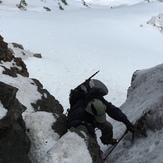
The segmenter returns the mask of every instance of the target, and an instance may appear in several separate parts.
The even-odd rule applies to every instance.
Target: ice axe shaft
[[[123,138],[128,132],[128,130],[126,130],[123,135],[122,135],[118,141],[112,148],[106,156],[105,155],[104,161],[105,161],[115,148]]]
[[[97,74],[100,70],[99,70],[92,75],[92,76],[87,79],[88,80],[89,80]]]

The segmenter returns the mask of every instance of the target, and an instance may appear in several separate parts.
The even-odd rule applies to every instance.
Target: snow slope
[[[121,144],[120,143],[121,148],[117,149],[113,154],[110,159],[114,162],[143,162],[143,163],[147,162],[152,163],[157,162],[162,163],[163,161],[162,151],[163,145],[163,136],[162,138],[163,130],[163,92],[163,64],[147,69],[142,70],[135,73],[136,76],[132,83],[126,102],[120,107],[126,114],[132,122],[135,122],[142,117],[144,117],[143,120],[145,123],[144,127],[147,129],[147,136],[146,138],[138,136],[135,136],[135,140],[134,144],[131,143],[132,137],[129,133]],[[123,132],[117,129],[121,126],[123,128],[122,124],[115,124],[115,129],[117,135],[120,131],[122,133],[118,135],[123,135]]]
[[[37,78],[51,94],[56,97],[64,107],[65,111],[69,107],[68,96],[70,89],[75,87],[98,70],[100,71],[95,78],[102,80],[108,87],[109,93],[105,98],[117,106],[122,106],[122,110],[126,113],[130,120],[134,122],[146,111],[152,110],[152,114],[147,121],[155,122],[152,130],[148,130],[148,138],[144,138],[136,139],[134,145],[131,145],[131,136],[129,133],[122,143],[116,149],[109,158],[107,162],[122,163],[122,162],[135,163],[139,162],[144,163],[148,162],[151,163],[155,162],[162,163],[162,149],[163,145],[162,140],[162,128],[159,130],[154,129],[158,124],[162,124],[162,105],[157,106],[158,101],[162,100],[161,90],[162,76],[162,65],[148,70],[150,68],[162,63],[163,53],[163,36],[158,29],[146,23],[153,17],[160,14],[163,10],[163,3],[155,1],[148,3],[145,1],[136,0],[132,1],[127,1],[85,0],[90,7],[83,6],[82,2],[78,0],[67,1],[70,5],[66,6],[64,11],[60,11],[58,7],[57,1],[48,0],[44,1],[36,0],[27,0],[28,5],[26,11],[19,10],[16,6],[19,0],[5,0],[0,6],[0,33],[4,38],[6,42],[16,42],[22,44],[25,49],[35,53],[37,52],[42,54],[43,58],[39,59],[31,57],[24,58],[24,61],[27,65],[31,78]],[[84,157],[84,160],[80,159],[81,163],[91,162],[89,152],[85,149],[85,145],[79,137],[69,132],[59,142],[57,135],[53,136],[51,129],[43,130],[41,134],[36,130],[34,126],[40,127],[43,118],[49,125],[53,122],[50,115],[33,113],[29,117],[25,117],[28,125],[33,131],[32,139],[34,138],[36,142],[37,147],[32,149],[33,154],[37,153],[37,160],[42,160],[44,163],[49,162],[67,163],[78,162],[78,158]],[[32,110],[32,108],[29,104],[31,100],[39,99],[39,95],[31,94],[34,87],[29,89],[26,84],[20,88],[20,92],[27,91],[31,98],[28,102],[20,93],[18,97],[21,102]],[[138,79],[134,82],[138,88],[131,93],[131,97],[126,101],[127,90],[130,85],[132,74],[138,69],[146,69],[138,73]],[[109,118],[114,127],[114,136],[119,138],[125,129],[124,125]],[[11,81],[10,83],[16,86],[23,83],[20,76],[18,82],[11,79],[1,77],[0,81]],[[49,133],[49,144],[42,146],[48,140],[43,136]],[[43,6],[50,6],[51,12],[44,11]],[[78,148],[80,144],[80,152],[74,156],[74,149]],[[0,103],[2,117],[6,112]],[[80,143],[70,148],[69,148],[74,141]],[[50,150],[50,153],[44,157],[46,152]],[[103,150],[107,147],[100,144]],[[66,150],[65,155],[60,151]],[[159,108],[155,115],[155,108]],[[40,139],[35,139],[37,135]],[[144,78],[144,74],[148,79]],[[159,87],[156,86],[159,82]],[[57,149],[54,153],[55,147]]]

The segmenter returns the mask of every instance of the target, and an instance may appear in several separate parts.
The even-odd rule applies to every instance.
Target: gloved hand
[[[128,130],[128,131],[133,132],[135,132],[136,129],[134,125],[131,124],[133,123],[128,123],[126,126]]]

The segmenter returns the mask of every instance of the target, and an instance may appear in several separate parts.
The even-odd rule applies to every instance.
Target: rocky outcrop
[[[160,31],[163,35],[163,13],[158,14],[160,15],[154,16],[146,23],[149,24],[155,27],[159,30],[160,30]],[[161,2],[161,1],[160,0],[160,2]]]
[[[34,103],[30,102],[35,112],[42,111],[48,112],[53,114],[55,120],[56,118],[57,120],[52,127],[60,136],[64,135],[67,131],[66,124],[66,117],[63,113],[63,108],[59,101],[54,98],[47,90],[43,88],[42,84],[36,79],[29,79],[29,74],[26,66],[23,61],[21,57],[15,57],[14,50],[8,48],[8,44],[3,41],[3,37],[0,35],[0,67],[2,72],[0,80],[0,109],[6,111],[6,114],[0,116],[1,117],[0,122],[0,141],[1,145],[0,150],[0,163],[31,163],[30,159],[28,158],[30,149],[31,140],[28,138],[29,130],[27,131],[24,119],[23,119],[22,115],[28,108],[22,104],[17,98],[17,93],[23,91],[21,86],[17,84],[23,84],[20,82],[16,83],[17,88],[13,86],[16,80],[28,81],[25,83],[25,87],[30,87],[30,85],[34,85],[37,89],[37,93],[35,94],[40,94],[40,98]],[[24,49],[22,45],[16,43],[12,43],[12,46],[17,49],[20,49],[20,53],[24,52]],[[11,85],[7,84],[7,79],[11,80]],[[28,97],[28,94],[22,95]],[[21,79],[18,74],[22,76]],[[6,83],[3,82],[6,81]],[[22,54],[25,55],[27,54]]]
[[[3,37],[1,36],[0,36],[0,63],[4,63],[1,65],[4,69],[3,74],[5,74],[13,77],[17,77],[17,74],[19,74],[26,77],[29,77],[29,74],[25,64],[24,63],[21,58],[16,57],[13,55],[13,51],[8,48],[8,44],[7,43],[3,41]],[[10,68],[9,68],[5,66],[5,62],[11,62],[11,64]]]
[[[0,109],[5,110],[4,116],[0,115],[0,144],[1,142],[0,151],[0,162],[3,163],[30,163],[30,162],[34,163],[41,162],[40,157],[43,158],[50,149],[44,150],[43,144],[45,143],[45,145],[50,142],[46,138],[43,140],[35,127],[37,127],[43,121],[45,123],[49,123],[48,129],[47,131],[52,130],[50,139],[53,143],[62,137],[67,133],[66,116],[63,112],[64,111],[62,106],[57,99],[49,93],[37,79],[32,79],[28,78],[29,74],[25,64],[24,65],[23,59],[27,59],[29,57],[34,57],[34,55],[30,52],[25,51],[22,45],[13,42],[8,49],[8,44],[4,42],[2,36],[0,36],[0,71],[2,72],[0,80]],[[96,140],[90,136],[87,130],[84,126],[80,126],[77,128],[71,128],[70,131],[78,134],[83,140],[86,144],[88,150],[94,163],[98,163],[102,162],[99,154],[100,148]],[[53,119],[54,124],[50,124],[47,118],[44,118],[48,116]],[[32,92],[33,98],[36,94],[36,99],[31,99],[29,94],[27,94]],[[42,133],[46,130],[40,126],[39,131]],[[30,121],[33,121],[36,123],[31,125]],[[21,96],[25,99],[25,104],[23,100]],[[16,57],[18,55],[23,57]],[[35,121],[38,117],[37,123]],[[41,147],[43,150],[39,151]],[[40,131],[42,129],[44,131]],[[15,53],[18,52],[19,54]]]
[[[26,109],[26,107],[21,104],[16,97],[17,88],[11,86],[4,83],[0,82],[0,100],[3,105],[3,107],[7,109],[8,110],[5,116],[1,119],[0,120],[0,145],[1,143],[0,150],[0,162],[3,163],[16,163],[20,162],[25,163],[30,163],[30,161],[28,157],[28,153],[30,148],[30,142],[28,138],[25,133],[25,124],[22,118],[22,114]]]
[[[27,136],[25,132],[26,130],[24,121],[22,118],[22,114],[26,109],[26,107],[22,105],[16,97],[16,94],[18,90],[18,88],[14,87],[3,82],[0,82],[0,101],[3,106],[3,109],[1,105],[0,109],[6,110],[6,114],[0,119],[0,145],[1,143],[0,150],[0,162],[3,163],[16,163],[20,162],[25,163],[29,163],[31,162],[28,157],[28,153],[30,148],[30,141]],[[3,38],[4,37],[0,36],[0,65],[3,69],[4,70],[2,73],[9,76],[16,77],[18,73],[24,76],[28,76],[29,75],[25,65],[21,59],[22,58],[17,58],[13,55],[11,50],[8,49],[8,44],[3,41]],[[8,62],[12,63],[10,68],[6,66],[6,63],[10,63]]]
[[[124,104],[123,103],[122,107],[127,107],[129,101],[137,111],[141,110],[142,113],[140,117],[139,116],[140,120],[144,119],[145,123],[148,127],[148,128],[155,129],[161,129],[163,125],[162,116],[163,116],[162,112],[163,104],[163,96],[162,92],[163,84],[163,78],[162,74],[163,72],[163,64],[161,64],[156,66],[149,69],[143,70],[138,70],[134,72],[131,83],[131,87],[128,90],[128,98]],[[134,120],[135,123],[139,120]],[[139,98],[136,96],[140,94]],[[134,101],[138,100],[137,101],[137,102]]]
[[[91,136],[86,128],[87,127],[81,126],[76,127],[78,128],[73,128],[73,127],[69,130],[72,132],[74,132],[78,134],[81,138],[83,138],[87,145],[89,151],[92,158],[93,163],[103,163],[104,161],[100,156],[100,146],[99,146],[97,141],[96,138],[91,137]],[[84,133],[86,134],[83,134]]]
[[[128,93],[127,98],[125,102],[120,108],[127,116],[130,121],[137,127],[138,131],[133,134],[129,132],[125,137],[121,140],[116,148],[108,158],[107,161],[110,162],[160,162],[162,159],[160,152],[163,146],[162,136],[163,132],[163,63],[154,67],[148,69],[138,70],[134,73],[132,79],[130,88],[128,89]],[[120,136],[124,134],[125,128],[124,124],[118,123],[114,123],[114,128],[115,132],[119,134]],[[134,152],[134,159],[133,157],[133,150]],[[133,159],[127,159],[132,157]]]
[[[36,103],[32,103],[33,109],[34,107],[35,111],[44,111],[48,112],[53,113],[55,118],[57,119],[56,123],[54,123],[52,127],[60,136],[60,137],[64,135],[67,131],[66,122],[66,116],[67,115],[63,114],[63,108],[59,101],[55,99],[55,97],[50,94],[45,88],[44,90],[42,85],[37,79],[33,79],[34,82],[36,83],[38,91],[42,96],[41,97]]]

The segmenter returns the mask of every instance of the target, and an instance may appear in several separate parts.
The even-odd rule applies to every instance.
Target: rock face
[[[60,136],[64,135],[67,131],[66,124],[66,117],[63,113],[63,108],[59,101],[54,98],[47,90],[43,88],[42,84],[36,79],[29,79],[29,74],[25,64],[20,57],[15,57],[13,50],[9,49],[7,43],[3,41],[3,37],[0,35],[0,70],[2,70],[2,74],[0,74],[1,78],[0,79],[0,109],[6,110],[6,114],[0,119],[0,144],[1,142],[0,151],[0,163],[31,163],[30,159],[28,158],[28,154],[30,150],[30,146],[31,142],[26,133],[26,127],[24,119],[23,121],[22,113],[29,109],[22,104],[17,98],[19,92],[21,88],[18,84],[16,89],[13,85],[12,79],[17,80],[18,77],[22,76],[21,79],[24,77],[23,81],[24,80],[29,80],[29,85],[35,85],[37,93],[41,95],[41,98],[36,101],[35,103],[31,103],[35,112],[42,111],[53,113],[54,117],[57,117],[57,121],[52,127]],[[22,45],[15,43],[13,43],[14,48],[18,48],[22,50],[24,49]],[[4,78],[11,80],[11,82],[8,82],[12,84],[12,85],[2,82]],[[27,97],[29,95],[23,95]]]
[[[163,14],[162,13],[158,14],[160,15],[154,16],[146,23],[152,25],[153,26],[159,30],[160,30],[160,31],[163,35]],[[161,2],[161,1],[160,0],[160,2]]]
[[[17,88],[6,84],[2,82],[0,82],[0,100],[3,106],[7,111],[6,115],[1,119],[0,120],[0,145],[1,143],[0,150],[0,162],[5,163],[16,163],[20,162],[25,163],[29,163],[31,162],[28,157],[28,152],[30,148],[30,142],[26,134],[25,133],[25,124],[22,118],[22,114],[26,109],[26,107],[21,104],[16,97],[16,94],[18,90]],[[17,73],[28,77],[29,75],[27,71],[26,67],[21,58],[15,58],[11,51],[8,49],[7,44],[3,40],[2,36],[0,36],[0,66],[4,68],[3,74],[10,75],[8,76],[16,77]],[[12,62],[13,60],[13,65],[10,69],[6,67],[5,66],[5,62]],[[20,70],[18,66],[22,68]]]
[[[128,90],[128,98],[124,104],[123,103],[123,107],[127,107],[129,101],[133,106],[135,108],[136,108],[135,112],[137,111],[141,111],[142,113],[140,117],[138,118],[144,118],[144,120],[148,127],[152,129],[156,129],[160,130],[162,128],[163,124],[162,118],[163,114],[163,96],[162,92],[163,88],[163,64],[161,64],[156,66],[149,69],[143,70],[137,70],[133,75],[132,79],[131,86]],[[139,98],[136,96],[140,94]]]
[[[78,126],[77,128],[73,128],[73,126],[70,130],[71,132],[75,132],[76,133],[81,137],[83,138],[86,143],[88,147],[88,149],[92,158],[93,163],[103,163],[104,161],[100,156],[100,146],[98,144],[96,139],[91,137],[87,130],[84,126]],[[85,134],[82,133],[84,132]]]
[[[32,105],[35,111],[44,111],[52,113],[54,113],[54,115],[57,120],[57,121],[52,127],[60,136],[60,137],[64,135],[67,131],[66,122],[66,115],[62,114],[63,112],[63,108],[61,104],[53,97],[55,96],[53,96],[45,89],[43,89],[43,87],[41,83],[36,79],[33,79],[33,80],[36,84],[38,88],[38,92],[42,95],[41,99],[36,102],[37,103],[32,103]]]
[[[1,119],[0,120],[0,145],[1,143],[0,150],[0,162],[5,163],[16,163],[20,162],[25,163],[30,163],[30,161],[28,158],[28,152],[30,148],[30,142],[28,138],[25,133],[25,124],[23,120],[21,115],[26,109],[26,107],[21,104],[15,97],[16,97],[17,88],[11,86],[4,83],[0,82],[0,100],[3,105],[3,107],[7,109],[8,110],[6,115]]]
[[[1,66],[5,68],[4,69],[3,74],[5,74],[9,75],[13,77],[17,77],[17,74],[19,74],[26,77],[29,77],[29,73],[28,72],[25,64],[24,63],[21,58],[18,58],[13,55],[11,50],[9,49],[8,48],[8,44],[3,41],[3,37],[1,35],[0,38],[0,63],[3,63],[4,66]],[[5,67],[5,62],[11,62],[12,64],[13,65],[9,68]]]
[[[28,78],[29,74],[25,64],[24,65],[23,59],[30,57],[36,57],[31,52],[25,51],[22,45],[13,42],[9,49],[7,43],[3,41],[3,37],[0,35],[0,110],[3,110],[3,115],[0,115],[0,144],[1,142],[0,151],[0,163],[36,163],[40,162],[43,157],[48,158],[46,155],[50,149],[44,150],[43,144],[49,143],[48,139],[43,140],[37,130],[44,134],[47,130],[41,127],[40,124],[44,119],[44,123],[49,123],[49,121],[44,118],[48,117],[53,119],[53,124],[48,124],[51,126],[46,126],[51,130],[51,135],[50,140],[52,140],[54,146],[57,140],[67,133],[66,120],[66,115],[62,113],[64,111],[62,106],[57,99],[49,93],[37,79],[32,79]],[[80,126],[77,128],[71,128],[71,132],[77,133],[83,140],[86,144],[87,148],[89,151],[93,163],[101,163],[102,161],[100,158],[99,152],[100,148],[96,140],[91,137],[85,127]],[[31,121],[38,118],[37,123],[31,125]],[[40,128],[35,130],[35,127],[39,127]]]

